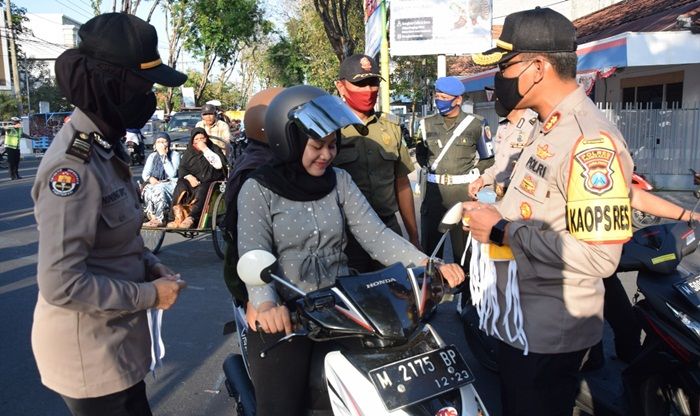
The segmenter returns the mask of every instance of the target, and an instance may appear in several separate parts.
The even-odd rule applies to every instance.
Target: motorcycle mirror
[[[270,282],[272,273],[277,266],[277,261],[274,255],[264,250],[251,250],[241,256],[237,264],[237,272],[242,281],[249,286],[262,286]]]
[[[459,202],[449,209],[446,213],[442,218],[437,230],[441,233],[443,233],[451,229],[452,227],[461,222],[463,209],[462,208],[462,204],[463,203]]]

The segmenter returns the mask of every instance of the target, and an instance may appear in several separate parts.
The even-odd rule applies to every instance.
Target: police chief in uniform
[[[76,106],[70,120],[57,134],[39,166],[32,192],[39,235],[37,280],[39,291],[32,327],[32,347],[43,385],[61,395],[73,415],[151,415],[143,380],[151,366],[151,335],[146,311],[151,308],[167,309],[175,302],[184,282],[145,248],[140,233],[143,214],[125,150],[120,141],[127,128],[141,128],[156,109],[156,98],[152,90],[154,82],[167,86],[179,86],[186,80],[186,76],[163,64],[158,54],[156,29],[136,16],[120,13],[107,13],[95,17],[82,25],[78,32],[81,41],[78,48],[65,51],[57,59],[55,69],[58,84],[67,100]]]
[[[345,59],[340,65],[339,78],[335,83],[340,96],[351,109],[365,124],[369,132],[363,136],[353,125],[342,129],[339,150],[333,165],[347,171],[384,223],[398,234],[403,234],[395,214],[399,211],[411,243],[420,248],[418,236],[412,190],[408,176],[415,168],[402,138],[399,125],[390,119],[390,115],[374,112],[381,77],[377,63],[370,56],[355,54]],[[360,272],[374,271],[384,266],[370,258],[351,234],[347,232],[348,243],[345,251],[349,259],[349,267]]]
[[[480,160],[477,149],[478,142],[485,136],[490,140],[490,132],[482,116],[463,112],[461,108],[464,86],[460,80],[455,77],[441,77],[435,81],[435,102],[438,112],[421,120],[416,148],[416,158],[426,177],[425,190],[420,210],[421,220],[421,244],[428,254],[432,253],[442,235],[437,229],[441,219],[448,209],[457,203],[468,200],[468,184],[479,178],[479,170],[491,165],[492,160]],[[467,236],[458,228],[450,232],[454,262],[459,263],[464,251]]]
[[[567,18],[549,8],[537,8],[508,15],[496,48],[473,57],[476,64],[500,66],[495,75],[495,94],[507,111],[517,108],[532,108],[539,116],[532,141],[523,150],[513,170],[510,186],[496,206],[473,202],[464,203],[464,220],[480,247],[472,262],[486,260],[495,266],[495,282],[482,281],[472,292],[505,313],[496,320],[488,311],[479,314],[488,320],[487,331],[501,339],[497,353],[504,415],[571,415],[578,386],[578,373],[586,352],[603,337],[603,278],[611,275],[618,265],[623,244],[631,235],[629,189],[633,164],[622,134],[597,108],[576,81],[576,36],[574,26]],[[481,296],[495,287],[494,297]]]

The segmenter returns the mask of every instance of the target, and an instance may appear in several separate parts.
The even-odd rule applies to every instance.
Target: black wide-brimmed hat
[[[152,82],[171,87],[182,85],[187,79],[186,75],[162,63],[158,50],[158,42],[156,29],[152,25],[133,15],[122,13],[106,13],[94,17],[80,27],[78,34],[81,40],[79,47],[80,52],[95,59],[107,62],[133,71],[140,76]]]
[[[519,53],[575,52],[577,48],[575,29],[572,22],[564,16],[552,9],[536,7],[537,8],[511,14],[506,17],[501,35],[496,43],[496,47],[479,54],[473,54],[472,58],[475,64],[483,66],[495,65],[509,60]]]

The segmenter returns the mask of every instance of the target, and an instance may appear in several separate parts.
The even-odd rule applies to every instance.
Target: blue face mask
[[[451,111],[457,106],[452,104],[456,99],[457,98],[450,100],[441,100],[435,99],[435,104],[440,114],[444,116],[445,115]]]

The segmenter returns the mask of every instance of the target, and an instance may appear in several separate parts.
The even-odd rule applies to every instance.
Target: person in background
[[[158,53],[157,33],[154,27],[132,14],[106,13],[92,18],[79,28],[79,48],[66,50],[57,58],[55,68],[57,84],[68,101],[76,107],[69,122],[60,129],[39,165],[32,192],[39,235],[37,275],[38,292],[31,335],[32,347],[43,385],[60,394],[73,416],[148,416],[152,414],[143,381],[152,364],[151,339],[147,310],[151,308],[170,309],[186,284],[145,247],[139,232],[143,216],[138,194],[121,141],[126,129],[142,127],[156,109],[156,97],[152,90],[154,83],[174,87],[183,84],[187,77],[162,63]]]
[[[180,154],[170,148],[171,142],[170,136],[165,132],[156,133],[154,144],[154,150],[146,161],[142,173],[142,178],[145,182],[142,192],[142,197],[145,203],[145,211],[149,221],[142,225],[148,227],[159,227],[164,226],[169,211],[172,205],[172,196],[177,180],[177,175],[180,162]]]
[[[477,146],[483,135],[487,135],[490,141],[490,131],[483,117],[463,112],[461,108],[464,85],[457,77],[441,77],[435,81],[435,101],[438,112],[421,120],[416,148],[416,160],[426,174],[425,191],[420,209],[421,219],[421,244],[428,253],[432,253],[441,237],[438,226],[442,217],[454,204],[468,199],[467,185],[479,178],[479,171],[491,165],[492,159],[480,160]],[[466,236],[459,228],[453,228],[450,233],[453,253],[453,258],[458,263],[465,252]]]
[[[3,140],[4,138],[4,146],[7,156],[11,180],[22,179],[19,174],[20,154],[20,138],[27,138],[31,139],[31,137],[22,131],[21,120],[19,117],[11,117],[12,126],[2,128],[4,131]]]
[[[222,150],[225,156],[230,153],[231,141],[231,135],[228,123],[218,118],[216,105],[208,104],[202,105],[201,112],[202,120],[197,123],[196,126],[204,129],[213,143]]]
[[[362,134],[352,125],[341,130],[342,141],[341,150],[333,161],[333,165],[347,171],[384,223],[396,233],[401,235],[401,229],[395,214],[399,211],[411,243],[420,249],[413,197],[408,174],[414,170],[413,162],[403,141],[398,123],[391,121],[389,115],[380,113],[374,111],[381,77],[377,63],[370,56],[355,54],[345,59],[340,65],[339,78],[335,83],[338,93],[350,108],[363,122],[369,132]],[[382,266],[371,258],[352,235],[348,234],[349,239],[346,250],[349,260],[350,267],[360,272],[372,271]]]
[[[216,181],[224,180],[226,172],[226,159],[219,147],[213,144],[205,130],[200,127],[194,127],[190,133],[191,137],[190,142],[182,157],[178,172],[178,180],[173,193],[173,198],[176,204],[191,204],[191,210],[181,222],[177,222],[177,217],[166,225],[169,228],[191,228],[199,222],[200,216],[205,204],[210,185]]]
[[[407,266],[427,264],[427,256],[390,229],[379,218],[346,171],[332,167],[331,163],[338,152],[339,131],[351,123],[363,131],[363,123],[338,98],[312,86],[302,85],[288,88],[278,94],[269,105],[265,118],[265,130],[274,158],[273,162],[260,167],[243,183],[238,200],[238,248],[241,256],[252,250],[263,250],[276,254],[279,265],[278,274],[307,292],[332,285],[337,277],[349,274],[347,257],[343,255],[347,228],[373,256],[384,264],[399,262]],[[308,374],[313,348],[324,348],[305,337],[299,337],[276,347],[273,358],[260,358],[261,351],[292,331],[289,311],[284,303],[291,300],[290,293],[270,284],[260,287],[248,287],[249,300],[256,313],[246,317],[252,333],[248,338],[248,357],[256,398],[256,416],[305,415]],[[453,287],[464,281],[464,273],[457,265],[450,264],[438,266],[445,280]],[[321,118],[326,122],[320,124],[312,122]]]
[[[500,123],[494,139],[494,164],[485,170],[478,179],[468,185],[468,193],[471,198],[476,199],[478,191],[485,186],[492,186],[499,200],[504,194],[510,183],[510,174],[523,149],[530,142],[537,120],[537,114],[528,109],[515,109],[509,112],[503,110],[498,100],[496,100],[496,111],[498,115],[504,117],[503,121]]]
[[[244,117],[247,130],[248,144],[237,160],[227,180],[225,199],[227,208],[224,223],[225,234],[227,241],[224,263],[224,279],[227,287],[238,304],[242,306],[248,306],[248,295],[244,284],[240,279],[237,272],[237,263],[239,258],[237,245],[238,237],[237,223],[238,219],[237,201],[240,189],[243,183],[254,170],[272,161],[273,157],[264,128],[264,121],[269,103],[285,88],[273,87],[259,92],[248,100]],[[254,317],[254,308],[246,307],[246,315]]]

